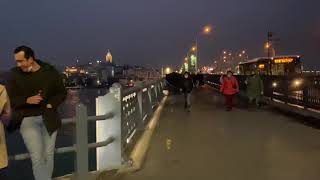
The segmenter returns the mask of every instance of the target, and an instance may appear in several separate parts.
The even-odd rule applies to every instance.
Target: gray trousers
[[[249,104],[250,104],[254,103],[252,102],[255,101],[255,103],[258,107],[260,105],[261,97],[262,96],[249,96]]]
[[[184,93],[185,102],[185,106],[190,107],[191,105],[191,92],[189,93]]]

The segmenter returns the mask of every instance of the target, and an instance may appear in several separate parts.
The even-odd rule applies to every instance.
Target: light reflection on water
[[[75,116],[75,106],[80,103],[82,103],[87,106],[88,111],[88,115],[92,116],[96,114],[95,105],[95,97],[104,95],[108,92],[108,88],[102,89],[68,89],[68,95],[65,102],[60,106],[59,111],[63,119]],[[30,159],[25,161],[12,161],[7,171],[9,172],[9,180],[21,180],[21,178],[29,180],[33,180]],[[54,176],[61,176],[73,172],[74,168],[74,153],[69,153],[71,154],[56,155],[55,159],[55,163]],[[25,146],[19,132],[15,132],[15,133],[7,135],[7,139],[8,147],[9,154],[16,154],[23,153],[27,152]],[[58,136],[56,147],[72,146],[74,142],[73,137],[74,133],[74,125],[67,125],[62,127],[59,131]],[[88,137],[89,142],[95,142],[95,123],[89,123],[88,126]],[[95,150],[90,152],[90,158],[89,162],[90,170],[95,170],[96,166],[95,160],[96,160]]]

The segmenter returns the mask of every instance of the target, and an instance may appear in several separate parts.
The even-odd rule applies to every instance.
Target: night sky
[[[306,68],[311,69],[320,69],[320,10],[320,1],[302,0],[56,0],[52,1],[46,0],[1,0],[0,5],[0,69],[4,70],[15,65],[12,52],[17,45],[28,45],[34,48],[39,58],[57,65],[72,65],[78,59],[82,62],[87,62],[91,60],[103,59],[109,47],[112,51],[114,59],[117,63],[142,65],[150,67],[158,67],[162,65],[176,65],[180,64],[202,26],[212,24],[215,31],[209,36],[199,35],[199,43],[200,59],[202,64],[208,64],[221,53],[222,49],[230,49],[235,50],[246,49],[251,57],[264,56],[263,44],[266,40],[267,31],[273,31],[280,40],[276,47],[278,54],[301,54]]]

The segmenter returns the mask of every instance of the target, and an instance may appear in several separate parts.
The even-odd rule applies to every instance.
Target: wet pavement
[[[183,106],[183,96],[170,96],[164,109],[158,126],[151,143],[143,169],[136,173],[121,175],[117,180],[196,180],[200,179],[235,180],[320,180],[320,134],[319,130],[296,122],[294,117],[285,115],[268,109],[253,111],[249,111],[241,105],[239,108],[235,108],[232,112],[226,112],[223,107],[223,97],[207,87],[205,87],[193,92],[193,105],[190,113],[184,111]]]

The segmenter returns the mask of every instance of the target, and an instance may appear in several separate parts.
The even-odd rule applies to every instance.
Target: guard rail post
[[[101,96],[96,99],[96,112],[97,116],[106,114],[107,113],[112,112],[113,114],[112,118],[104,121],[96,121],[96,138],[97,142],[104,141],[109,137],[113,137],[114,141],[106,147],[100,147],[96,149],[97,155],[97,171],[101,170],[114,169],[118,168],[122,166],[122,135],[121,126],[122,122],[121,118],[122,114],[122,104],[121,85],[116,83],[109,89],[109,93],[104,96]]]
[[[88,135],[88,130],[87,111],[86,107],[82,104],[79,104],[76,108],[76,136],[75,134],[76,140],[75,148],[76,150],[76,168],[75,166],[76,171],[76,175],[75,175],[77,180],[89,180],[88,163]]]

